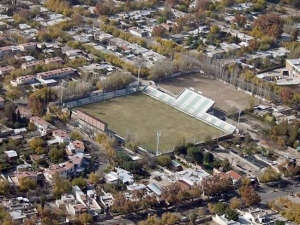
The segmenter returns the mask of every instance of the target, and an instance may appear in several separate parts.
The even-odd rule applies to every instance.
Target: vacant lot
[[[259,101],[257,99],[243,92],[238,90],[218,81],[202,76],[198,74],[194,74],[192,75],[188,75],[168,80],[161,83],[160,86],[172,92],[177,95],[185,88],[190,88],[190,87],[194,88],[196,92],[201,91],[204,96],[210,98],[216,102],[214,106],[223,110],[228,113],[229,112],[234,112],[239,110],[237,109],[248,107],[250,102],[253,101],[256,103]]]
[[[213,137],[220,136],[223,132],[177,110],[142,93],[115,98],[104,102],[84,106],[80,109],[89,113],[108,123],[109,128],[124,137],[129,132],[137,134],[141,146],[150,150],[155,151],[156,149],[156,135],[157,131],[161,131],[161,134],[159,148],[161,152],[169,150],[173,148],[179,138],[183,136],[190,141],[199,141],[204,140],[205,136],[210,135]]]

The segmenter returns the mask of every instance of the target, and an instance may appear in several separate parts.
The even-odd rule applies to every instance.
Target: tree
[[[275,223],[275,225],[285,225],[285,222],[284,221],[276,220]]]
[[[26,178],[22,178],[19,182],[19,188],[21,192],[23,192],[31,190],[35,190],[37,186],[37,181],[30,177],[24,177]]]
[[[15,100],[19,99],[22,95],[22,94],[21,90],[17,88],[12,87],[10,88],[6,91],[5,95],[8,99]]]
[[[261,34],[267,35],[272,37],[277,38],[282,34],[283,30],[283,22],[279,15],[276,13],[271,12],[271,13],[264,14],[259,16],[254,20],[253,25],[253,32],[254,30],[258,30],[261,32],[260,36],[258,36],[254,33],[252,32],[253,35],[256,35],[256,37],[261,37]]]
[[[204,194],[209,196],[212,195],[221,194],[219,193],[227,192],[231,187],[232,183],[231,179],[230,179],[226,177],[222,177],[217,175],[213,175],[213,176],[206,178],[201,182],[203,189]]]
[[[207,151],[204,155],[204,161],[208,163],[212,163],[214,160],[214,155],[212,153],[208,152]]]
[[[237,197],[234,197],[230,199],[229,207],[234,210],[235,209],[237,209],[241,207],[242,203],[241,199]]]
[[[65,154],[65,150],[63,149],[52,148],[48,153],[48,155],[50,159],[51,162],[53,163],[58,162],[62,159],[63,159]]]
[[[286,177],[294,177],[299,175],[300,173],[300,168],[295,162],[291,162],[291,161],[287,159],[286,161],[278,165],[278,168],[281,173]]]
[[[193,225],[194,223],[195,225],[195,222],[198,216],[197,214],[193,212],[193,214],[192,212],[189,216],[189,218]]]
[[[232,166],[231,168],[231,164],[227,158],[225,158],[225,159],[221,161],[221,165],[220,166],[226,171],[227,171],[231,170]]]
[[[151,32],[152,37],[164,37],[166,35],[166,31],[165,28],[160,25],[155,26],[152,30],[152,34]]]
[[[38,148],[42,148],[44,145],[45,144],[43,139],[39,137],[37,137],[33,138],[31,141],[30,140],[28,144],[30,148],[36,151],[37,151]]]
[[[179,201],[178,194],[180,190],[180,187],[176,184],[172,185],[166,186],[162,189],[162,192],[161,196],[167,203],[171,205],[175,204]]]
[[[33,124],[35,123],[29,122],[28,125],[28,131],[35,131],[36,129],[35,125]]]
[[[258,178],[261,183],[266,183],[270,182],[277,181],[282,178],[280,173],[276,171],[277,170],[271,167],[269,167],[265,169],[259,176],[259,178]]]
[[[53,191],[54,195],[56,198],[60,198],[62,194],[67,193],[72,190],[72,186],[70,181],[62,178],[60,176],[57,172],[53,177]]]
[[[170,225],[175,224],[179,222],[180,218],[179,216],[173,213],[167,212],[168,213],[164,213],[162,216],[161,220],[161,224],[163,224]]]
[[[280,89],[279,94],[281,100],[284,104],[289,105],[292,103],[293,96],[294,94],[292,90],[288,87],[284,87]]]
[[[92,216],[90,214],[86,213],[83,213],[78,216],[78,220],[79,220],[81,224],[85,225],[92,222]]]
[[[43,193],[40,197],[41,209],[44,210],[46,199],[45,193],[44,195]]]
[[[8,194],[9,186],[9,182],[6,180],[0,180],[0,193],[1,195]]]
[[[157,156],[156,160],[159,165],[165,167],[170,166],[172,162],[172,160],[170,156],[171,155],[165,154],[163,155],[161,155]]]
[[[72,186],[77,186],[82,189],[85,188],[86,188],[87,184],[87,182],[83,177],[79,177],[72,180]]]
[[[130,75],[126,73],[122,73],[118,71],[111,73],[106,79],[102,80],[97,83],[97,86],[99,90],[103,90],[105,92],[109,91],[113,91],[125,88],[131,83],[134,81],[134,78]]]
[[[71,139],[74,140],[82,140],[83,138],[82,134],[80,133],[82,132],[76,131],[72,131],[71,135]]]
[[[177,214],[168,212],[162,215],[161,219],[159,219],[156,215],[152,216],[150,216],[145,220],[138,223],[138,225],[173,225],[177,224],[180,220],[180,218]]]
[[[101,175],[98,173],[93,172],[89,174],[89,181],[93,183],[94,184],[96,184],[100,181]]]
[[[228,219],[231,220],[237,221],[239,218],[239,213],[236,211],[227,207],[225,210],[225,214]]]
[[[242,186],[241,188],[240,186],[239,192],[244,203],[248,206],[252,206],[258,204],[261,200],[261,198],[257,193],[252,186]]]
[[[243,27],[245,26],[247,21],[246,17],[240,14],[235,14],[234,18],[234,22],[238,24],[237,25],[241,28],[245,28]]]
[[[192,162],[193,163],[202,164],[203,162],[203,158],[204,158],[202,150],[201,150],[197,147],[192,147],[188,149],[187,150],[187,154],[188,160]]]

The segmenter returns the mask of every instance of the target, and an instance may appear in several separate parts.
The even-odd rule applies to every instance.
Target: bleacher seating
[[[214,105],[214,101],[192,91],[188,89],[184,89],[184,91],[176,98],[173,97],[156,89],[152,87],[148,86],[142,91],[146,94],[177,109],[186,113],[200,120],[221,130],[229,134],[233,133],[236,129],[236,127],[214,116],[207,113],[208,110]]]

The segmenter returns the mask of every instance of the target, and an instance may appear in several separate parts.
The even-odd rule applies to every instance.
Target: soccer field
[[[87,112],[96,117],[108,123],[108,128],[114,131],[123,137],[129,132],[137,134],[140,146],[152,151],[156,151],[156,135],[157,131],[161,131],[159,150],[162,152],[173,149],[174,146],[179,138],[184,136],[188,141],[197,142],[204,140],[205,136],[209,135],[215,137],[225,133],[192,117],[150,97],[142,93],[139,93],[111,99],[103,102],[88,105],[78,108],[81,110]]]

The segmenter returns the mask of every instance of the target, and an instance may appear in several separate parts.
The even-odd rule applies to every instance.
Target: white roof
[[[6,153],[9,158],[16,157],[18,156],[17,152],[13,150],[12,150],[5,151],[5,155]]]

